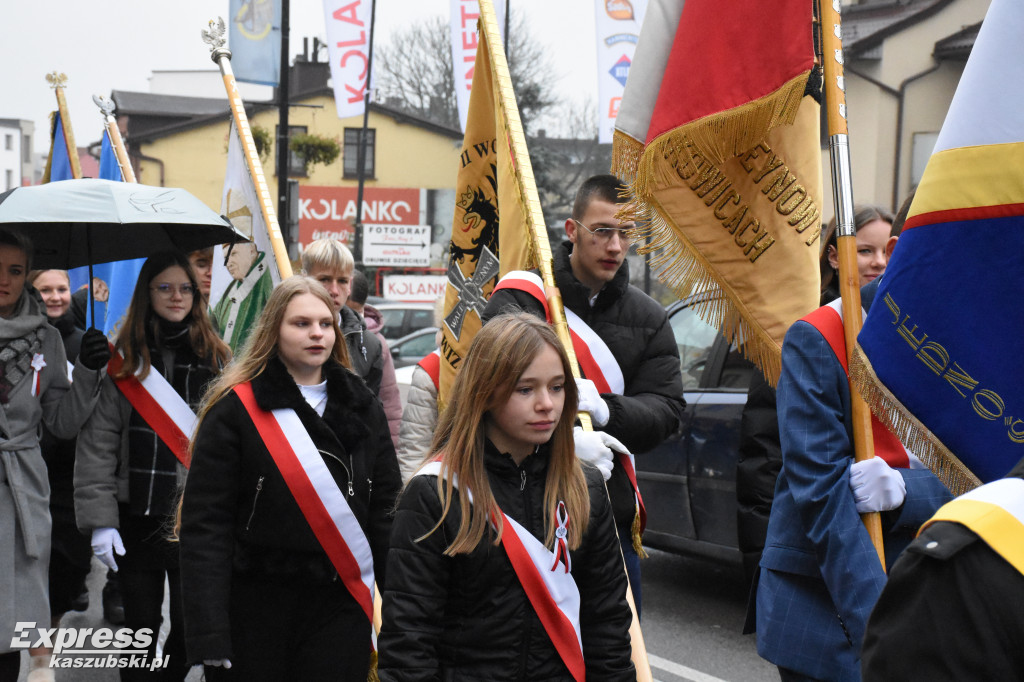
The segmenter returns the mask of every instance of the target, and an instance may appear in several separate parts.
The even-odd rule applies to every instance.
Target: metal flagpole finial
[[[212,59],[216,64],[222,56],[227,57],[229,60],[231,56],[231,51],[224,46],[226,42],[225,36],[226,28],[223,18],[218,17],[216,22],[211,19],[208,23],[209,29],[201,32],[202,36],[202,40],[210,46]]]
[[[66,74],[53,71],[44,77],[53,89],[66,87],[67,79]]]
[[[116,109],[115,104],[109,99],[101,95],[94,95],[92,99],[99,108],[104,116],[105,117],[113,116]]]

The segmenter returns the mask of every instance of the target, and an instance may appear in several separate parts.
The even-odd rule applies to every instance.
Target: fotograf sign
[[[363,261],[364,265],[395,267],[423,267],[429,265],[429,254],[431,226],[424,225],[365,224],[363,230]]]

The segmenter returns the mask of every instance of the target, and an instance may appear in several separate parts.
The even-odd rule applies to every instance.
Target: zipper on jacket
[[[527,664],[533,633],[533,620],[530,615],[534,612],[527,596],[525,600],[525,622],[526,626],[521,649],[518,679],[522,681],[527,680]],[[530,503],[530,494],[525,492],[527,481],[526,469],[520,466],[521,483],[520,488],[522,495],[524,512],[523,525],[528,532],[532,533],[532,509]]]
[[[527,477],[525,470],[520,469],[521,479],[521,483],[520,490],[521,492],[525,490],[526,483]]]
[[[346,465],[341,458],[328,451],[318,449],[318,452],[323,455],[330,457],[339,463],[345,471],[347,476],[347,490],[349,497],[354,497],[354,490],[352,476],[352,472],[354,468],[352,464],[352,457],[349,453],[350,464]]]
[[[250,515],[248,519],[246,527],[247,532],[250,528],[252,519],[253,519],[256,508],[257,501],[260,494],[265,476],[259,476],[256,488],[256,492],[254,498]]]
[[[368,491],[367,494],[367,502],[369,503],[371,499],[372,495],[372,482],[373,484],[372,478],[367,478]]]

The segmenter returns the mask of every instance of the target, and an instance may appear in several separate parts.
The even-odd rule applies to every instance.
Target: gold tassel
[[[879,420],[943,482],[953,495],[958,496],[981,485],[981,481],[923,424],[879,381],[869,360],[859,345],[854,348],[850,365],[850,378]]]
[[[613,134],[612,158],[611,163],[611,172],[628,184],[632,182],[636,175],[640,159],[644,150],[644,141],[636,139],[624,132],[616,129]]]
[[[640,559],[647,558],[647,554],[642,545],[641,537],[640,518],[639,508],[637,506],[631,528],[631,539],[633,548]]]
[[[378,655],[376,651],[371,652],[370,664],[367,676],[367,682],[380,682],[378,671]]]

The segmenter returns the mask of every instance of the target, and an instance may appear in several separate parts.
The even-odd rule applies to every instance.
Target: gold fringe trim
[[[723,295],[710,297],[694,304],[694,311],[708,324],[723,331],[728,340],[737,342],[746,358],[758,366],[772,387],[776,386],[781,372],[781,348],[762,328],[750,322],[750,314],[742,304],[730,285],[697,250],[687,236],[665,217],[665,213],[644,186],[647,176],[643,173],[636,178],[631,189],[638,200],[627,206],[622,213],[623,219],[633,219],[637,225],[629,234],[637,249],[637,253],[650,256],[648,260],[657,277],[681,299],[700,291],[719,289]],[[642,195],[647,201],[639,200]]]
[[[628,184],[634,181],[644,149],[644,141],[638,140],[625,132],[615,129],[613,135],[611,166],[611,173],[615,175]]]
[[[371,651],[370,664],[367,676],[367,682],[380,682],[378,671],[378,655],[376,651]]]
[[[642,545],[641,530],[639,507],[637,505],[635,512],[634,518],[631,525],[631,542],[634,550],[640,559],[647,558],[647,555]]]
[[[850,366],[850,378],[879,420],[895,434],[908,450],[914,453],[946,486],[956,497],[981,485],[981,481],[921,422],[909,412],[906,408],[879,380],[869,360],[858,344],[854,349]]]
[[[796,76],[772,93],[728,110],[709,115],[673,129],[659,136],[655,141],[668,137],[689,137],[702,153],[718,165],[733,157],[746,152],[763,141],[773,127],[794,122],[806,87],[809,71]]]

